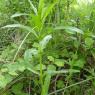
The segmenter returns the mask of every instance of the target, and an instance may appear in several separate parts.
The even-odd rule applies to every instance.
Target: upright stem
[[[41,88],[43,87],[43,78],[42,65],[42,51],[40,47],[39,49],[39,57],[40,69],[40,76]]]

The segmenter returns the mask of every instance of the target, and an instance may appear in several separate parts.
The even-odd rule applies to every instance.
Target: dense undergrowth
[[[0,95],[95,95],[95,32],[94,34],[95,28],[95,4],[94,0],[39,0],[0,0]]]

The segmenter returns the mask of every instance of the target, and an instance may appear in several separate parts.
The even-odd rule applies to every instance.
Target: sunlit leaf
[[[24,59],[28,61],[32,59],[33,55],[37,55],[38,53],[38,51],[36,49],[32,48],[33,49],[29,49],[25,51],[24,55]]]
[[[11,18],[13,18],[23,16],[28,16],[28,14],[24,13],[16,13],[12,15]]]
[[[82,30],[75,27],[67,26],[58,26],[54,29],[57,30],[66,30],[67,32],[72,34],[77,33],[83,34],[83,31]]]
[[[41,42],[39,43],[42,49],[46,48],[46,44],[47,45],[49,41],[52,37],[51,35],[49,35],[45,36],[42,40],[43,41],[39,41]]]
[[[64,65],[64,60],[60,59],[55,59],[54,65],[55,64],[59,67],[63,67]]]

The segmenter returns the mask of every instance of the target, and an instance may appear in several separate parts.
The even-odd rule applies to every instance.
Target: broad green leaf
[[[54,62],[54,58],[52,56],[48,56],[48,60],[52,62]]]
[[[6,68],[1,68],[1,72],[4,72],[2,73],[7,72],[8,72],[8,69]]]
[[[7,83],[5,83],[4,79],[6,78],[4,76],[0,74],[0,88],[1,88],[5,87]]]
[[[13,76],[17,76],[18,74],[14,71],[9,71],[8,73]]]
[[[18,74],[17,75],[18,68],[19,64],[18,66],[15,62],[15,64],[9,64],[7,65],[8,71],[9,74],[13,76],[17,76]]]
[[[80,67],[78,68],[83,68],[84,64],[85,64],[85,60],[81,59],[80,59],[76,61],[74,61],[73,66]]]
[[[49,41],[52,37],[51,35],[49,35],[45,36],[42,40],[43,41],[39,41],[41,42],[39,43],[42,49],[46,48],[46,44],[47,45]]]
[[[24,67],[25,67],[25,70],[27,70],[33,73],[39,75],[39,73],[34,69],[34,66],[33,66],[34,65],[27,61],[27,60],[23,60],[21,62],[18,63],[20,65],[20,68],[17,69],[22,72],[21,70],[24,70]],[[21,67],[22,67],[22,68]]]
[[[5,87],[8,83],[12,81],[12,77],[11,76],[6,74],[7,75],[2,76],[4,75],[0,75],[0,88],[5,88]]]
[[[30,20],[32,24],[32,26],[36,27],[37,30],[38,28],[38,32],[43,26],[42,21],[40,15],[36,15],[32,14],[29,16],[33,19]]]
[[[47,69],[47,73],[53,76],[54,75],[56,75],[50,72],[56,71],[56,66],[52,65],[48,65]]]
[[[14,76],[17,76],[19,74],[16,72],[20,71],[18,72],[23,72],[25,69],[26,68],[24,63],[20,63],[16,62],[17,63],[13,64],[14,63],[8,64],[4,66],[8,69],[7,70],[6,73],[7,71],[10,75]]]
[[[54,65],[55,64],[59,67],[63,67],[64,65],[64,60],[60,59],[55,59]]]
[[[29,49],[25,51],[24,55],[24,59],[28,61],[29,61],[33,58],[32,57],[38,54],[38,51],[34,48],[30,49]]]
[[[48,65],[47,69],[47,73],[49,71],[56,71],[56,66],[52,65]]]

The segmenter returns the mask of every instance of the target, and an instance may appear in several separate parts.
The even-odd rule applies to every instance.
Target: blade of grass
[[[31,7],[36,15],[38,14],[37,11],[36,7],[34,6],[31,0],[28,0],[29,4],[30,2]]]
[[[38,9],[38,13],[41,13],[44,6],[44,0],[40,0],[39,3]]]

